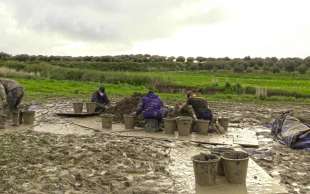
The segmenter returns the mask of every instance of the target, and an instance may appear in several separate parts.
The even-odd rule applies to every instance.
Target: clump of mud
[[[97,134],[92,136],[58,136],[50,134],[42,134],[28,131],[29,132],[10,133],[0,134],[0,145],[1,149],[0,156],[0,193],[22,193],[31,194],[46,193],[85,194],[89,193],[93,194],[110,193],[173,193],[174,186],[167,169],[170,149],[166,142],[157,141],[151,142],[136,138],[126,138],[115,136],[101,134]]]
[[[134,93],[132,96],[124,98],[124,99],[120,101],[114,106],[108,109],[107,112],[108,113],[114,114],[114,120],[119,122],[120,120],[121,122],[124,114],[129,114],[135,111],[136,111],[138,105],[143,96],[145,96],[145,94],[138,93]]]

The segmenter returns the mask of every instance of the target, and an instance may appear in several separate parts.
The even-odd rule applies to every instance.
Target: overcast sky
[[[108,55],[148,53],[168,56],[173,55],[217,57],[242,57],[246,56],[259,57],[273,56],[282,57],[301,57],[310,56],[310,0],[304,0],[0,0],[0,51],[16,54],[26,53],[31,54],[58,55]]]

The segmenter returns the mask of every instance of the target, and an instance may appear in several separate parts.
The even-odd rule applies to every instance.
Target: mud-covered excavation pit
[[[254,158],[250,162],[248,177],[246,186],[220,185],[211,189],[195,187],[191,157],[199,152],[207,152],[215,146],[224,146],[241,148],[237,143],[247,141],[242,138],[235,142],[229,138],[223,139],[226,145],[214,145],[219,140],[210,138],[208,143],[198,143],[192,139],[179,139],[156,134],[146,135],[141,132],[125,132],[120,123],[114,123],[112,130],[101,130],[100,117],[76,118],[56,117],[55,112],[72,111],[71,102],[59,101],[32,107],[37,111],[35,126],[23,126],[16,129],[7,129],[0,132],[0,193],[95,193],[221,193],[225,193],[225,189],[233,193],[306,193],[310,191],[309,184],[309,175],[305,173],[303,169],[309,169],[309,153],[297,151],[293,151],[286,147],[280,145],[271,139],[270,132],[264,125],[269,122],[272,115],[284,110],[293,108],[302,110],[308,108],[303,106],[284,107],[280,106],[264,106],[236,104],[224,104],[216,103],[211,105],[216,114],[231,117],[230,129],[251,136],[255,135],[259,147],[245,149]],[[226,182],[222,177],[220,182]],[[294,162],[301,165],[294,166]]]

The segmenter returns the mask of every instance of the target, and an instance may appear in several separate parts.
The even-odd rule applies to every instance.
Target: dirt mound
[[[132,96],[128,97],[125,98],[112,107],[107,110],[108,113],[114,114],[114,120],[119,122],[120,121],[122,120],[123,114],[129,114],[135,111],[136,111],[138,104],[143,96],[145,96],[145,94],[138,93],[134,93]]]

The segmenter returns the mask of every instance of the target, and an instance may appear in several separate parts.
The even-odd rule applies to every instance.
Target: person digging
[[[13,126],[18,126],[19,124],[19,106],[21,102],[24,95],[24,91],[22,86],[17,82],[15,80],[5,79],[0,79],[0,97],[2,101],[2,114],[6,114],[4,113],[8,108],[8,115],[12,115]]]
[[[91,98],[91,102],[95,102],[96,103],[96,107],[95,112],[97,112],[101,113],[105,111],[108,107],[109,105],[110,107],[110,101],[105,91],[105,90],[104,86],[100,86],[98,90],[93,93]]]

